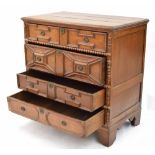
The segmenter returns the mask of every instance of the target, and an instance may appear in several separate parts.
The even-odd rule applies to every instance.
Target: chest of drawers
[[[109,16],[88,14],[64,12],[55,13],[21,18],[24,22],[25,42],[25,55],[26,71],[22,73],[17,74],[17,80],[18,86],[22,91],[8,97],[9,110],[13,112],[36,121],[46,124],[81,137],[86,137],[96,131],[98,135],[100,142],[106,146],[111,146],[116,138],[117,129],[128,119],[133,127],[140,124],[140,120],[143,77],[145,52],[146,30],[148,20],[139,18],[123,17]]]

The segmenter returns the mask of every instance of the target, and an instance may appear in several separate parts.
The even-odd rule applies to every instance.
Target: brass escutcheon
[[[62,35],[65,33],[65,28],[60,28],[60,31]]]
[[[58,49],[55,51],[59,54],[61,54],[63,50]]]
[[[48,84],[50,88],[53,88],[54,86],[54,84],[52,83],[50,83]]]

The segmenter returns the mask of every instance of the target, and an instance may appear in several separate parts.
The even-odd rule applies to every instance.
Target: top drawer
[[[60,28],[58,27],[43,25],[34,24],[26,23],[25,26],[25,39],[26,39],[30,42],[34,42],[40,44],[45,44],[55,46],[59,46],[67,48],[82,50],[90,51],[94,51],[101,52],[101,53],[106,51],[106,46],[107,34],[105,33],[95,32],[91,31],[87,31],[75,29]]]
[[[41,43],[45,43],[54,44],[56,45],[59,44],[59,27],[48,26],[33,24],[25,24],[25,38],[28,39],[28,40],[34,42],[32,41],[37,41]]]

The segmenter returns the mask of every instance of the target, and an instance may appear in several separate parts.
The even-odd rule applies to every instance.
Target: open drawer
[[[56,101],[45,98],[28,92],[23,91],[8,97],[8,104],[10,111],[26,117],[31,119],[60,129],[68,132],[82,137],[87,136],[91,134],[103,125],[104,116],[104,112],[101,108],[93,112],[89,112],[82,110],[63,104]]]
[[[38,95],[52,99],[72,106],[89,111],[93,111],[103,106],[105,98],[104,99],[105,94],[105,90],[101,87],[74,80],[70,80],[66,78],[60,77],[46,73],[45,73],[38,71],[32,70],[28,70],[28,71],[21,73],[17,75],[18,83],[18,87],[26,91],[28,91]]]

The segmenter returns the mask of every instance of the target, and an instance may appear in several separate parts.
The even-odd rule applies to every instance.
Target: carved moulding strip
[[[108,43],[107,52],[110,56],[107,57],[107,61],[106,76],[106,88],[105,86],[106,91],[104,92],[106,92],[105,103],[104,107],[105,111],[105,118],[104,122],[105,124],[103,125],[107,126],[110,121],[110,105],[111,89],[111,73],[112,59],[111,55],[112,51],[112,34],[113,36],[112,32],[108,34]]]
[[[109,53],[102,51],[104,52],[99,51],[89,50],[83,49],[79,49],[74,47],[70,47],[61,45],[50,43],[45,43],[37,41],[33,41],[28,39],[25,39],[26,43],[34,43],[40,45],[38,44],[43,45],[47,45],[48,46],[61,48],[66,49],[72,50],[83,53],[87,53],[99,55],[104,56],[111,56],[111,53]]]

